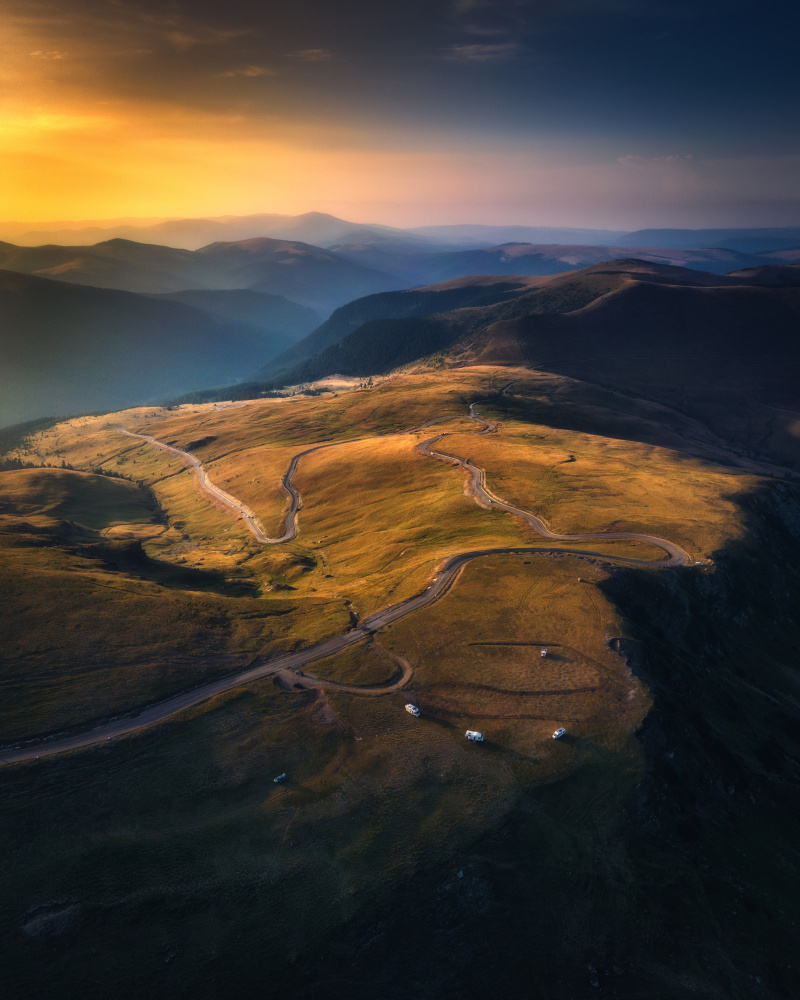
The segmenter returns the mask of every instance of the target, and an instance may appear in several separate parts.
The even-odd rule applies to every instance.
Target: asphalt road
[[[82,733],[0,750],[0,764],[16,763],[87,747],[134,733],[223,693],[278,674],[294,673],[314,661],[337,653],[370,637],[375,632],[434,603],[452,587],[465,566],[473,560],[495,555],[543,555],[563,553],[629,565],[656,567],[675,567],[689,565],[690,556],[677,545],[656,536],[629,532],[572,534],[559,534],[551,531],[541,519],[496,497],[486,485],[484,471],[463,459],[432,450],[431,446],[447,434],[441,434],[417,445],[422,453],[464,468],[471,475],[477,501],[521,516],[542,536],[563,542],[631,540],[645,542],[662,549],[667,554],[665,559],[656,561],[621,557],[568,547],[495,547],[459,553],[446,560],[428,586],[418,594],[374,614],[346,633],[332,637],[306,649],[267,660],[239,673],[213,681]],[[296,516],[302,501],[290,481],[299,459],[312,451],[352,442],[338,442],[309,449],[293,457],[282,483],[292,499],[282,539],[267,539],[256,517],[249,507],[214,485],[195,456],[150,437],[123,430],[125,434],[142,439],[189,462],[206,490],[244,518],[254,535],[266,545],[293,538],[297,531]],[[373,694],[399,690],[412,674],[410,668],[403,669],[399,678],[384,686],[368,688],[344,686],[347,690]],[[307,686],[343,687],[333,682],[325,682],[301,673],[297,681]],[[484,426],[481,433],[491,433],[496,427],[475,414],[473,402],[470,406],[470,417]]]

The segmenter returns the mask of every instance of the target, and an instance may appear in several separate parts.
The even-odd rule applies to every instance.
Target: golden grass
[[[65,470],[20,469],[0,473],[0,514],[6,513],[21,516],[40,515],[58,520],[70,521],[91,529],[105,529],[118,525],[128,525],[152,522],[153,510],[142,490],[135,484],[126,481]]]
[[[323,680],[329,680],[344,684],[371,687],[392,681],[398,675],[399,669],[395,661],[382,650],[380,646],[376,647],[373,643],[365,643],[347,649],[338,655],[314,661],[306,671]]]
[[[307,599],[300,614],[289,614],[286,602],[238,598],[234,600],[217,594],[175,590],[102,567],[102,563],[53,548],[32,549],[23,535],[13,544],[0,546],[0,572],[4,581],[4,614],[0,634],[5,657],[0,702],[0,740],[5,741],[109,716],[196,684],[209,677],[244,669],[256,654],[267,655],[291,648],[297,643],[299,629],[307,642],[341,630],[348,619],[340,604]]]
[[[134,484],[76,472],[56,470],[20,470],[0,474],[0,577],[3,581],[3,616],[0,625],[4,670],[0,684],[0,739],[5,740],[72,725],[114,714],[216,675],[244,668],[253,657],[294,647],[300,634],[306,643],[342,629],[349,620],[344,604],[309,597],[300,606],[285,597],[261,599],[227,597],[213,590],[225,587],[224,577],[145,561],[124,541],[106,540],[108,528],[157,528],[147,496]]]
[[[469,549],[552,544],[515,516],[479,508],[468,494],[464,473],[413,448],[418,441],[453,430],[436,448],[466,457],[487,470],[487,483],[495,494],[543,516],[557,532],[597,531],[602,529],[648,532],[676,541],[696,556],[704,555],[742,531],[735,503],[727,495],[753,488],[756,480],[664,448],[526,422],[495,411],[484,400],[515,376],[534,377],[513,369],[482,368],[399,374],[372,388],[332,396],[255,400],[241,407],[185,406],[172,410],[147,407],[92,418],[76,418],[35,436],[23,457],[90,468],[101,466],[136,478],[152,487],[169,527],[142,516],[135,504],[108,521],[79,521],[80,509],[100,510],[85,495],[63,496],[51,485],[39,511],[76,513],[70,519],[95,527],[108,539],[141,538],[146,552],[163,565],[206,572],[207,585],[170,581],[170,590],[153,579],[131,580],[129,566],[116,572],[63,552],[4,555],[9,572],[21,576],[28,557],[38,567],[16,600],[65,609],[64,665],[80,661],[81,629],[94,636],[103,656],[93,653],[76,699],[66,698],[54,716],[60,725],[91,715],[106,714],[198,677],[226,671],[235,657],[255,656],[310,642],[420,591],[447,556]],[[292,455],[324,442],[345,442],[301,458],[295,481],[303,497],[299,537],[285,546],[260,547],[241,522],[199,490],[193,476],[179,459],[117,433],[119,425],[183,446],[194,444],[213,481],[254,508],[268,532],[278,534],[286,499],[278,484]],[[158,603],[165,630],[175,629],[175,649],[203,649],[208,620],[221,613],[227,622],[210,658],[200,655],[199,675],[186,661],[170,666],[160,648],[173,649],[157,626],[148,639],[148,606]],[[662,552],[638,543],[574,543],[599,555],[661,559]],[[27,678],[44,669],[44,654],[22,645],[15,654],[15,669]],[[218,581],[237,577],[260,586],[260,598],[225,597]],[[478,400],[477,412],[500,423],[498,433],[478,435],[464,416],[469,402]],[[55,710],[56,695],[37,713],[29,699],[19,719],[31,711],[29,732]],[[111,635],[111,616],[99,611],[100,592],[115,593],[110,605],[121,622],[119,637]],[[18,490],[15,503],[40,504],[36,475]],[[123,685],[103,676],[127,642]],[[460,605],[464,619],[482,606],[477,589]],[[102,488],[132,498],[136,487],[106,479]],[[470,568],[445,604],[483,570]],[[417,434],[396,433],[444,416],[444,419]],[[33,638],[39,630],[34,613],[20,619]],[[141,668],[134,668],[137,627],[145,637],[140,644]],[[570,615],[583,616],[584,608],[569,598]],[[448,704],[469,704],[465,688]],[[534,381],[543,393],[553,381],[541,376]],[[551,698],[550,717],[566,712]],[[343,660],[342,671],[362,669]]]
[[[761,479],[662,447],[502,418],[497,433],[477,436],[464,434],[449,436],[436,445],[440,450],[466,458],[486,470],[488,487],[505,500],[542,516],[556,532],[567,533],[601,531],[629,531],[658,535],[682,545],[695,559],[707,556],[731,539],[742,537],[743,521],[731,495],[755,489]],[[491,420],[500,417],[486,404],[478,410]]]
[[[485,467],[494,492],[549,519],[556,530],[630,529],[662,535],[703,553],[742,530],[729,494],[750,489],[756,481],[659,448],[504,418],[498,435],[468,435],[465,408],[514,376],[514,371],[467,369],[397,376],[373,389],[323,397],[256,401],[243,407],[138,408],[122,414],[69,421],[35,438],[26,457],[117,469],[152,486],[171,526],[148,518],[146,502],[131,484],[49,471],[0,476],[0,503],[7,503],[0,537],[5,669],[0,682],[0,737],[2,741],[110,715],[268,656],[345,630],[353,620],[419,590],[446,555],[476,547],[529,544],[528,531],[510,514],[481,510],[465,492],[462,472],[414,452],[414,443],[448,428],[466,432],[440,443]],[[384,696],[276,689],[271,678],[227,694],[127,741],[7,771],[13,786],[3,804],[12,866],[6,888],[20,914],[48,899],[80,898],[101,939],[98,957],[75,951],[88,964],[117,961],[130,940],[125,916],[144,904],[164,915],[165,939],[175,940],[170,906],[149,903],[191,894],[194,923],[174,961],[184,977],[194,976],[219,943],[220,914],[245,935],[256,925],[259,961],[280,963],[312,946],[343,921],[381,909],[398,887],[495,827],[528,786],[589,772],[597,795],[642,773],[639,746],[632,734],[649,706],[648,694],[605,643],[626,626],[599,588],[607,573],[599,564],[569,556],[491,556],[470,563],[444,599],[377,634],[377,644],[409,659],[415,671],[406,689]],[[297,541],[261,550],[233,517],[199,493],[180,462],[116,433],[118,423],[182,445],[212,436],[199,450],[215,482],[252,505],[272,533],[284,502],[276,484],[291,455],[315,444],[377,433],[383,437],[314,453],[301,461],[296,482],[304,498]],[[375,685],[394,677],[396,665],[365,645],[308,665],[307,673],[349,684]],[[141,537],[149,554],[177,576],[166,586],[123,562],[118,571],[72,550]],[[260,597],[233,597],[215,588],[230,572],[261,583]],[[164,952],[149,945],[137,955],[148,978],[164,974]],[[633,544],[578,543],[578,547],[639,556],[659,553]],[[453,417],[415,435],[398,434],[444,413]],[[237,899],[250,891],[248,908],[214,909],[217,900]],[[487,743],[474,747],[463,738],[466,727],[483,730]],[[81,538],[64,535],[59,518],[84,526]],[[424,713],[416,720],[402,708],[411,699]],[[557,725],[568,727],[567,740],[551,740]],[[54,802],[65,821],[54,834]],[[85,871],[103,871],[103,879],[86,880]]]
[[[379,640],[410,658],[416,669],[410,687],[425,715],[452,723],[463,739],[462,728],[479,728],[488,740],[544,761],[560,759],[562,748],[553,749],[552,732],[561,724],[579,739],[617,742],[638,726],[648,703],[646,693],[607,644],[608,638],[624,634],[624,622],[595,585],[607,577],[605,570],[580,558],[536,556],[490,556],[467,565],[457,584],[438,604],[414,614],[379,635]],[[549,648],[546,659],[539,654],[542,646]]]

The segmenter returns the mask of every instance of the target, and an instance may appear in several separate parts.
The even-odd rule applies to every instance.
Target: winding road
[[[412,670],[407,661],[401,661],[401,675],[386,684],[367,687],[341,684],[312,677],[299,669],[312,662],[336,654],[349,647],[369,639],[376,632],[437,601],[449,591],[466,565],[473,560],[494,555],[536,555],[562,553],[634,566],[675,567],[689,565],[689,554],[675,544],[655,536],[630,532],[570,534],[556,534],[537,516],[507,503],[493,494],[486,484],[484,471],[470,462],[432,449],[432,445],[448,435],[446,431],[416,446],[422,454],[459,466],[471,474],[476,502],[521,516],[539,535],[562,542],[630,540],[644,542],[662,549],[668,556],[658,561],[614,556],[565,546],[541,547],[495,547],[458,553],[445,560],[428,586],[418,594],[371,615],[350,631],[327,639],[308,648],[259,663],[237,674],[206,683],[121,718],[103,723],[88,731],[0,750],[0,764],[11,764],[83,748],[136,732],[223,693],[275,675],[305,687],[329,687],[366,695],[384,694],[399,690],[411,678]],[[147,435],[138,434],[119,428],[122,433],[141,440],[188,461],[203,489],[243,518],[256,539],[263,544],[276,544],[292,539],[297,533],[297,514],[301,506],[301,497],[291,482],[299,460],[313,451],[366,440],[361,438],[312,447],[294,456],[282,480],[282,485],[290,500],[283,536],[269,539],[252,509],[214,484],[199,460],[189,453]],[[492,433],[496,427],[476,414],[472,402],[469,409],[470,418],[484,427],[479,433]],[[433,420],[413,431],[418,431],[437,421]]]
[[[297,515],[302,506],[302,500],[299,493],[292,483],[299,459],[313,452],[369,439],[359,438],[314,446],[299,453],[294,456],[280,482],[281,487],[291,501],[284,517],[284,534],[274,538],[267,536],[256,514],[248,505],[234,497],[213,483],[201,462],[189,452],[160,441],[152,436],[134,433],[123,428],[118,428],[119,432],[127,436],[140,439],[159,449],[183,459],[192,469],[201,488],[217,500],[243,518],[248,528],[259,543],[267,545],[276,545],[292,540],[298,533]]]
[[[119,433],[144,441],[165,452],[179,457],[191,466],[200,486],[215,499],[242,517],[255,538],[262,544],[273,544],[290,539],[294,535],[287,535],[278,539],[271,539],[267,536],[254,511],[244,503],[214,484],[200,461],[191,453],[160,441],[152,436],[135,433],[123,428],[118,428]]]
[[[538,533],[547,538],[560,541],[616,541],[620,540],[637,541],[651,544],[664,550],[669,556],[663,560],[629,559],[625,560],[614,557],[614,561],[658,567],[688,565],[691,561],[689,555],[675,543],[649,535],[630,532],[606,532],[563,534],[553,532],[541,518],[504,501],[493,493],[486,484],[485,471],[466,460],[443,452],[433,451],[431,446],[452,432],[445,432],[419,444],[416,448],[424,454],[459,466],[471,475],[475,499],[488,507],[499,509],[520,516]],[[477,433],[484,434],[494,432],[497,426],[478,416],[474,408],[476,404],[472,402],[469,409],[469,418],[485,426]]]

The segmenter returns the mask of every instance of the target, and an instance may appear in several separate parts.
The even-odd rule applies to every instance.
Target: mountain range
[[[792,247],[755,253],[724,247],[663,247],[658,240],[677,239],[683,231],[642,232],[651,242],[624,252],[612,244],[519,242],[521,227],[434,227],[436,232],[363,227],[314,213],[299,217],[257,217],[276,231],[335,241],[328,247],[272,236],[213,242],[196,250],[113,238],[88,246],[0,244],[0,342],[3,354],[0,422],[120,407],[208,390],[205,397],[237,396],[332,374],[372,374],[437,357],[437,364],[454,364],[461,358],[553,366],[569,365],[613,385],[620,376],[646,394],[648,378],[680,397],[696,387],[699,372],[711,398],[725,384],[769,407],[777,398],[794,406],[794,347],[790,333],[799,327],[796,306],[800,249]],[[751,237],[723,231],[729,242],[800,239],[800,231],[754,231]],[[470,240],[513,234],[515,242],[467,246]],[[433,237],[461,239],[458,249],[430,242]],[[613,233],[581,230],[582,239]]]
[[[195,251],[116,238],[85,247],[53,245],[27,247],[0,242],[0,268],[68,282],[147,294],[244,289],[281,296],[327,317],[333,309],[368,294],[436,283],[475,274],[514,275],[551,275],[584,268],[619,256],[619,249],[613,245],[508,243],[460,250],[435,250],[378,233],[365,243],[342,242],[328,248],[301,242],[261,237],[232,242],[214,242]],[[628,249],[625,254],[656,263],[670,264],[716,273],[796,261],[800,250],[787,249],[756,254],[721,248],[672,249],[641,245]]]
[[[615,246],[620,247],[693,248],[712,247],[757,253],[800,246],[800,228],[652,229],[633,231],[516,225],[431,225],[406,229],[378,224],[353,223],[325,213],[309,212],[297,216],[270,214],[184,219],[98,221],[94,223],[0,224],[0,236],[14,243],[32,246],[48,243],[89,245],[117,238],[195,250],[214,242],[232,242],[261,237],[307,243],[326,248],[338,245],[372,243],[386,241],[411,247],[446,250],[514,243]]]
[[[243,289],[283,296],[304,306],[327,314],[335,307],[370,292],[403,287],[399,279],[349,261],[328,250],[303,243],[260,238],[230,243],[214,243],[195,251],[114,239],[88,247],[47,245],[39,247],[24,247],[0,243],[0,268],[97,287],[114,288],[141,293],[163,293],[202,289],[224,290]]]

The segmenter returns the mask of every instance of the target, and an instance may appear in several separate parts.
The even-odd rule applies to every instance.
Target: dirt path
[[[218,679],[82,733],[0,750],[0,764],[19,762],[82,748],[130,734],[163,721],[178,713],[223,693],[275,675],[304,688],[332,688],[359,694],[375,695],[392,693],[401,689],[412,676],[412,668],[407,661],[397,658],[401,668],[399,676],[386,684],[373,686],[344,685],[305,674],[301,668],[314,661],[328,657],[372,637],[374,633],[433,603],[445,595],[455,583],[466,565],[473,560],[495,555],[541,555],[564,554],[630,565],[662,568],[684,566],[690,563],[689,555],[675,544],[655,536],[625,532],[602,532],[564,535],[553,532],[541,519],[496,497],[486,485],[484,471],[465,460],[434,450],[430,447],[447,434],[440,434],[416,446],[423,454],[461,467],[472,476],[476,501],[522,516],[541,536],[561,541],[601,541],[632,540],[645,542],[662,549],[668,557],[657,561],[621,557],[563,546],[541,547],[496,547],[459,553],[446,560],[426,588],[418,594],[374,614],[350,631],[323,641],[309,648],[265,661],[232,676]],[[145,441],[188,462],[204,489],[246,520],[255,537],[264,544],[276,544],[294,537],[297,532],[297,512],[300,508],[300,497],[291,480],[300,458],[313,451],[366,439],[356,439],[313,447],[295,455],[281,482],[291,499],[284,535],[277,539],[269,539],[249,506],[213,484],[199,460],[189,453],[151,437],[119,429],[122,433]],[[469,416],[484,428],[478,433],[492,433],[497,427],[476,414],[474,402],[469,408]]]

